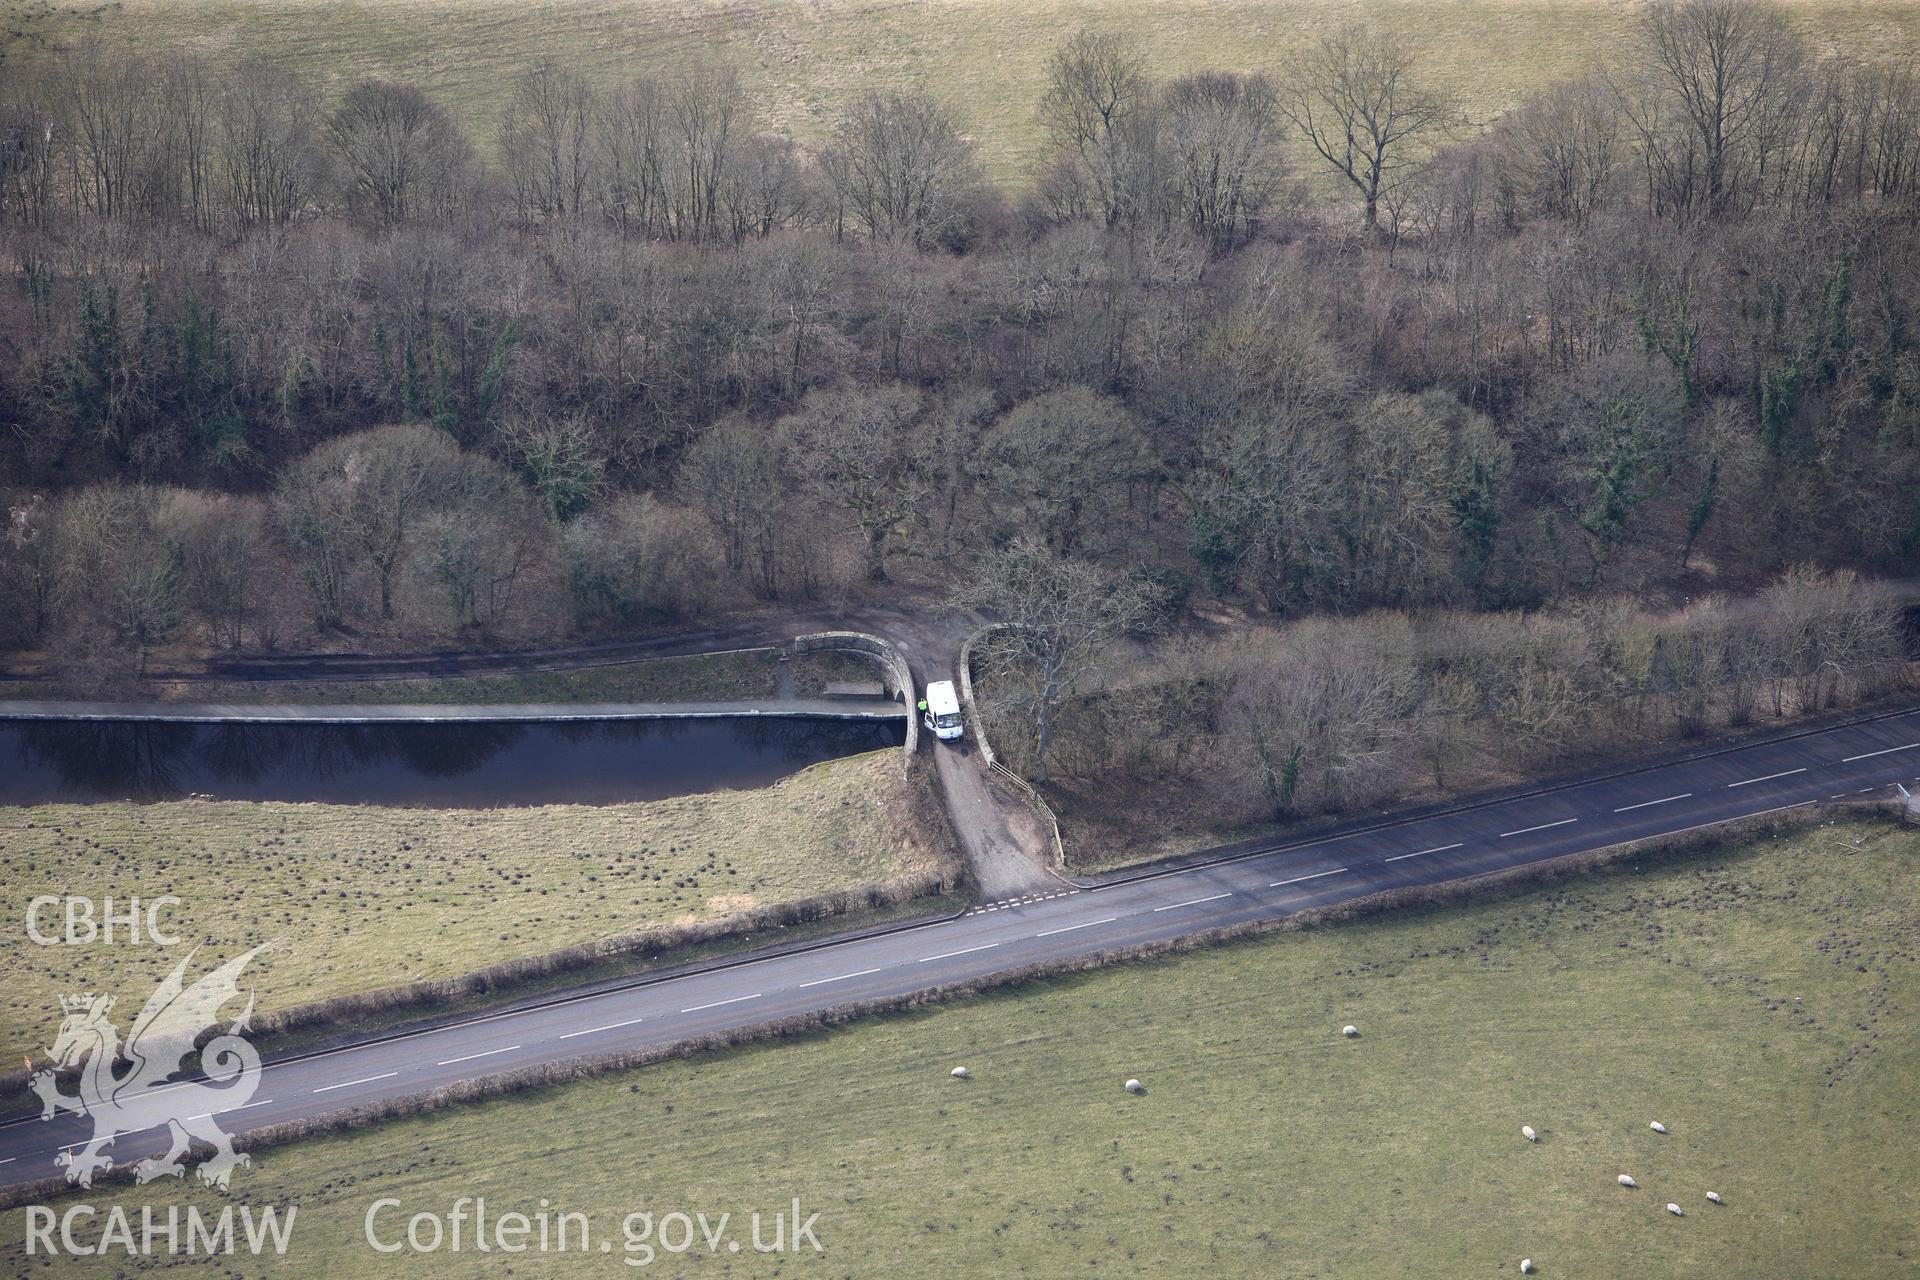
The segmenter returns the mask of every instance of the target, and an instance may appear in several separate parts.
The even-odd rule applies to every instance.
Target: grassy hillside
[[[0,1043],[11,1062],[43,1052],[59,1022],[59,994],[84,990],[116,993],[130,1015],[185,952],[149,946],[41,947],[28,940],[23,925],[30,897],[42,894],[182,899],[164,919],[190,942],[204,942],[203,964],[273,937],[282,941],[251,970],[262,1012],[332,996],[441,977],[654,926],[699,921],[937,868],[940,850],[919,835],[895,750],[819,764],[768,788],[688,796],[641,804],[446,811],[305,804],[197,802],[0,808],[0,887],[14,928],[0,935]]]
[[[619,1251],[621,1218],[634,1209],[737,1214],[800,1201],[815,1212],[825,1257],[657,1258],[647,1274],[1450,1277],[1508,1275],[1529,1255],[1547,1276],[1851,1276],[1909,1274],[1920,1251],[1920,1022],[1920,834],[1866,825],[1824,827],[1647,870],[1633,868],[1473,908],[1409,914],[1098,972],[787,1042],[672,1064],[261,1153],[234,1187],[247,1201],[301,1206],[286,1274],[373,1275],[394,1264],[363,1243],[362,1218],[377,1197],[444,1215],[459,1195],[483,1195],[493,1214],[550,1204],[586,1214]],[[609,1274],[607,1257],[515,1257],[515,1275]],[[217,1196],[170,1186],[112,1193],[124,1204],[218,1203]],[[497,1274],[501,1260],[470,1253],[433,1259],[434,1275]],[[0,1236],[18,1262],[23,1217],[11,1212]],[[1148,1085],[1144,1098],[1120,1090],[1130,1074]]]
[[[1038,146],[1034,118],[1047,51],[1082,26],[1132,32],[1164,75],[1205,67],[1275,71],[1289,51],[1331,23],[1368,14],[1404,34],[1438,79],[1459,91],[1473,119],[1486,120],[1544,81],[1574,73],[1619,44],[1631,21],[1633,5],[1617,0],[1219,0],[1187,4],[1136,0],[892,0],[740,0],[721,4],[679,0],[558,0],[538,6],[487,0],[129,0],[101,21],[104,32],[136,41],[185,40],[215,53],[266,50],[326,83],[375,74],[411,80],[444,97],[488,132],[514,73],[542,55],[561,55],[607,82],[641,71],[661,73],[703,58],[738,67],[761,124],[816,140],[848,102],[869,89],[925,90],[953,105],[973,127],[993,177],[1014,184],[1029,177]],[[1908,0],[1786,0],[1810,35],[1823,45],[1861,51],[1914,46],[1920,35],[1920,3]]]

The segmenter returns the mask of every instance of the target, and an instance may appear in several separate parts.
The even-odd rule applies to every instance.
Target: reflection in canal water
[[[633,801],[726,788],[761,786],[816,762],[902,743],[902,723],[748,717],[714,719],[370,725],[24,721],[0,719],[0,803],[84,802],[116,799],[163,800],[199,793],[220,798],[457,807]]]

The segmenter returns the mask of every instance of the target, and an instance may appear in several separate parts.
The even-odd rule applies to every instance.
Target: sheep
[[[1528,1141],[1537,1143],[1538,1139],[1536,1131],[1529,1125],[1521,1125],[1521,1132],[1524,1138]]]
[[[1678,1204],[1670,1202],[1666,1205],[1667,1212],[1674,1216],[1684,1216],[1684,1211]]]
[[[1638,1185],[1634,1178],[1629,1175],[1621,1174],[1617,1179],[1619,1185],[1629,1188],[1636,1188]]]
[[[1725,1201],[1719,1193],[1713,1191],[1709,1191],[1705,1194],[1707,1200],[1717,1205],[1724,1205]]]
[[[1348,1038],[1357,1038],[1359,1034],[1358,1028],[1352,1024],[1348,1024],[1342,1028],[1342,1035]]]
[[[968,1068],[964,1066],[956,1066],[950,1073],[952,1078],[964,1080],[970,1078],[970,1072]]]
[[[1524,1274],[1532,1274],[1535,1270],[1534,1264],[1530,1258],[1523,1258],[1520,1263],[1520,1271]]]
[[[1666,1134],[1668,1131],[1666,1125],[1656,1120],[1650,1122],[1649,1128],[1654,1132],[1660,1134]]]
[[[1130,1078],[1125,1081],[1124,1087],[1128,1092],[1136,1094],[1144,1094],[1144,1087],[1137,1078]]]

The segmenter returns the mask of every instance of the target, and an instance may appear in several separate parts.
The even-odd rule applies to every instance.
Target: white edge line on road
[[[1500,839],[1552,828],[1577,822],[1578,818],[1570,818],[1508,832],[1500,833]]]
[[[1384,858],[1382,862],[1391,862],[1428,854],[1445,851],[1462,847],[1462,842],[1455,843]]]
[[[760,998],[762,993],[755,993],[729,999],[696,1006],[680,1010],[683,1014],[715,1008]]]
[[[916,963],[925,963],[967,954],[993,948],[999,946],[999,942],[995,942],[938,955],[920,958]]]
[[[314,1089],[312,1093],[316,1094],[373,1082],[393,1077],[399,1075],[398,1070],[377,1075]]]
[[[217,1115],[221,1115],[270,1104],[273,1099],[262,1099],[220,1111],[204,1113],[188,1118],[194,1120],[211,1117]]]
[[[1158,907],[1151,909],[1156,913],[1209,902],[1232,896],[1231,891]]]
[[[1344,872],[1350,869],[1344,867],[1333,869],[1278,882],[1271,882],[1267,887],[1281,887]]]
[[[17,1158],[11,1157],[3,1159],[0,1159],[0,1165],[11,1163]]]
[[[1034,936],[1039,939],[1117,921],[1118,917],[1108,917],[1098,920],[1090,921],[1038,933]]]
[[[1843,758],[1841,762],[1846,763],[1920,747],[1920,743],[1911,743]]]
[[[880,972],[883,966],[827,978],[819,979],[804,983],[798,984],[798,989],[805,989],[810,987],[832,983]]]
[[[637,1024],[645,1020],[641,1018],[636,1018],[630,1020],[604,1025],[564,1034],[557,1038],[562,1040],[616,1029]]]
[[[1615,808],[1613,813],[1620,813],[1663,804],[1692,797],[1693,793],[1682,793],[1680,794],[1621,807]]]
[[[516,1050],[524,1047],[517,1044],[445,1060],[436,1063],[435,1066],[445,1066],[474,1060]]]
[[[1767,781],[1803,773],[1807,771],[1805,767],[1794,769],[1754,778],[1745,779],[1727,784],[1729,789]]]

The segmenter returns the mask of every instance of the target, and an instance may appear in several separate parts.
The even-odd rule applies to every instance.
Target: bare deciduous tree
[[[1423,83],[1410,54],[1377,27],[1356,25],[1344,27],[1328,35],[1297,58],[1287,74],[1278,107],[1322,158],[1361,196],[1365,226],[1376,228],[1380,205],[1418,169],[1426,145],[1449,128],[1457,114],[1448,99]]]
[[[960,226],[964,211],[961,197],[977,180],[972,144],[945,110],[924,95],[874,94],[866,96],[843,120],[835,144],[827,151],[826,168],[844,212],[872,239],[926,247]]]
[[[39,642],[54,619],[62,548],[57,521],[59,504],[40,494],[9,492],[1,509],[7,522],[0,538],[5,554],[0,556],[0,635],[6,635],[17,648],[30,648]]]
[[[438,505],[421,518],[413,543],[420,569],[441,587],[456,626],[496,626],[506,618],[516,598],[515,589],[529,569],[543,559],[551,526],[543,521],[526,492],[504,468],[484,455],[468,454],[452,468]]]
[[[688,450],[675,479],[676,490],[706,515],[720,539],[727,569],[747,574],[757,593],[771,599],[780,594],[788,544],[799,534],[793,512],[794,462],[786,432],[736,416],[724,420],[706,432]]]
[[[76,200],[85,210],[104,219],[131,216],[142,197],[157,133],[150,115],[153,70],[146,61],[124,51],[110,50],[94,42],[61,52],[63,79],[68,92],[64,111],[74,135]]]
[[[1608,193],[1627,155],[1624,122],[1615,93],[1599,80],[1588,79],[1556,87],[1529,102],[1502,126],[1502,157],[1518,195],[1532,210],[1584,226]]]
[[[286,223],[301,215],[320,194],[326,168],[317,130],[321,114],[318,97],[306,83],[271,60],[251,58],[240,63],[227,78],[217,108],[216,147],[225,184],[227,208],[242,225]]]
[[[169,504],[164,517],[166,537],[177,547],[186,602],[205,622],[215,645],[235,650],[245,644],[259,614],[268,579],[260,573],[260,561],[268,552],[265,513],[258,499],[182,492]]]
[[[666,102],[666,119],[674,147],[674,163],[664,171],[676,213],[673,223],[682,239],[718,238],[724,213],[720,196],[744,104],[737,77],[731,69],[704,69],[687,73],[669,85]]]
[[[345,577],[351,558],[364,559],[378,586],[380,618],[394,618],[394,583],[409,551],[416,524],[435,506],[443,502],[460,476],[460,449],[447,433],[427,426],[393,426],[373,429],[332,441],[309,454],[288,470],[275,501],[276,518],[297,555],[325,620],[338,621]]]
[[[604,215],[623,231],[630,229],[651,232],[664,221],[667,177],[665,170],[666,97],[659,85],[650,79],[639,79],[605,96],[594,116],[593,131],[599,198]]]
[[[980,484],[992,497],[995,515],[1065,554],[1080,551],[1094,528],[1104,529],[1112,542],[1122,539],[1128,486],[1150,480],[1158,469],[1140,422],[1118,400],[1079,386],[1034,396],[1013,409],[990,430],[981,444]]]
[[[1764,168],[1780,147],[1798,109],[1804,57],[1781,11],[1764,0],[1650,0],[1640,23],[1639,84],[1621,95],[1641,136],[1642,146],[1676,204],[1685,207],[1698,202],[1710,215],[1721,215],[1756,200]]]
[[[71,627],[106,635],[132,649],[142,672],[151,647],[175,636],[185,618],[182,576],[178,546],[163,533],[166,494],[147,485],[95,484],[66,496],[60,515],[60,590]]]
[[[593,121],[596,111],[593,90],[578,74],[551,58],[539,61],[520,76],[502,112],[497,130],[500,158],[512,186],[523,223],[550,218],[579,218],[594,179]]]
[[[1227,653],[1223,683],[1230,687],[1222,730],[1229,766],[1244,792],[1259,796],[1269,820],[1371,803],[1394,791],[1408,769],[1415,680],[1411,635],[1405,619],[1388,615],[1371,617],[1364,625],[1314,620],[1281,634],[1247,636]]]
[[[1173,203],[1194,231],[1217,249],[1231,249],[1255,228],[1286,173],[1279,145],[1278,95],[1271,81],[1261,75],[1245,76],[1228,72],[1203,72],[1177,79],[1166,88],[1163,101],[1162,144],[1175,188]]]
[[[664,506],[649,495],[627,495],[567,526],[562,535],[562,552],[577,625],[584,627],[651,616],[670,616],[711,594],[713,569],[698,530],[690,527],[685,513]]]
[[[898,383],[867,390],[809,392],[796,412],[781,421],[780,429],[792,434],[799,464],[833,504],[849,512],[862,539],[868,578],[884,580],[888,553],[908,546],[913,525],[923,518],[928,484],[915,459],[915,429],[924,407],[920,392]]]
[[[972,577],[957,589],[952,599],[958,607],[983,609],[1005,624],[989,633],[973,651],[982,668],[977,674],[995,705],[1016,712],[1025,726],[1031,776],[1044,781],[1051,755],[1056,711],[1090,675],[1102,653],[1119,638],[1149,624],[1159,603],[1159,591],[1143,579],[1120,577],[1094,564],[1061,555],[1033,538],[1021,537],[979,559]]]
[[[63,88],[45,65],[26,64],[10,66],[0,87],[0,219],[10,219],[34,226],[45,225],[53,206],[67,142]]]
[[[1074,170],[1060,189],[1069,193],[1060,211],[1070,216],[1093,216],[1111,227],[1122,224],[1139,201],[1131,189],[1137,172],[1141,138],[1138,127],[1149,107],[1152,87],[1141,51],[1134,42],[1119,34],[1083,31],[1053,51],[1047,62],[1047,86],[1040,107],[1041,117],[1056,149]]]
[[[363,80],[348,90],[342,102],[327,121],[327,133],[343,167],[350,191],[350,201],[378,226],[393,226],[417,217],[449,214],[463,190],[472,161],[470,146],[451,117],[416,87],[377,80]]]

